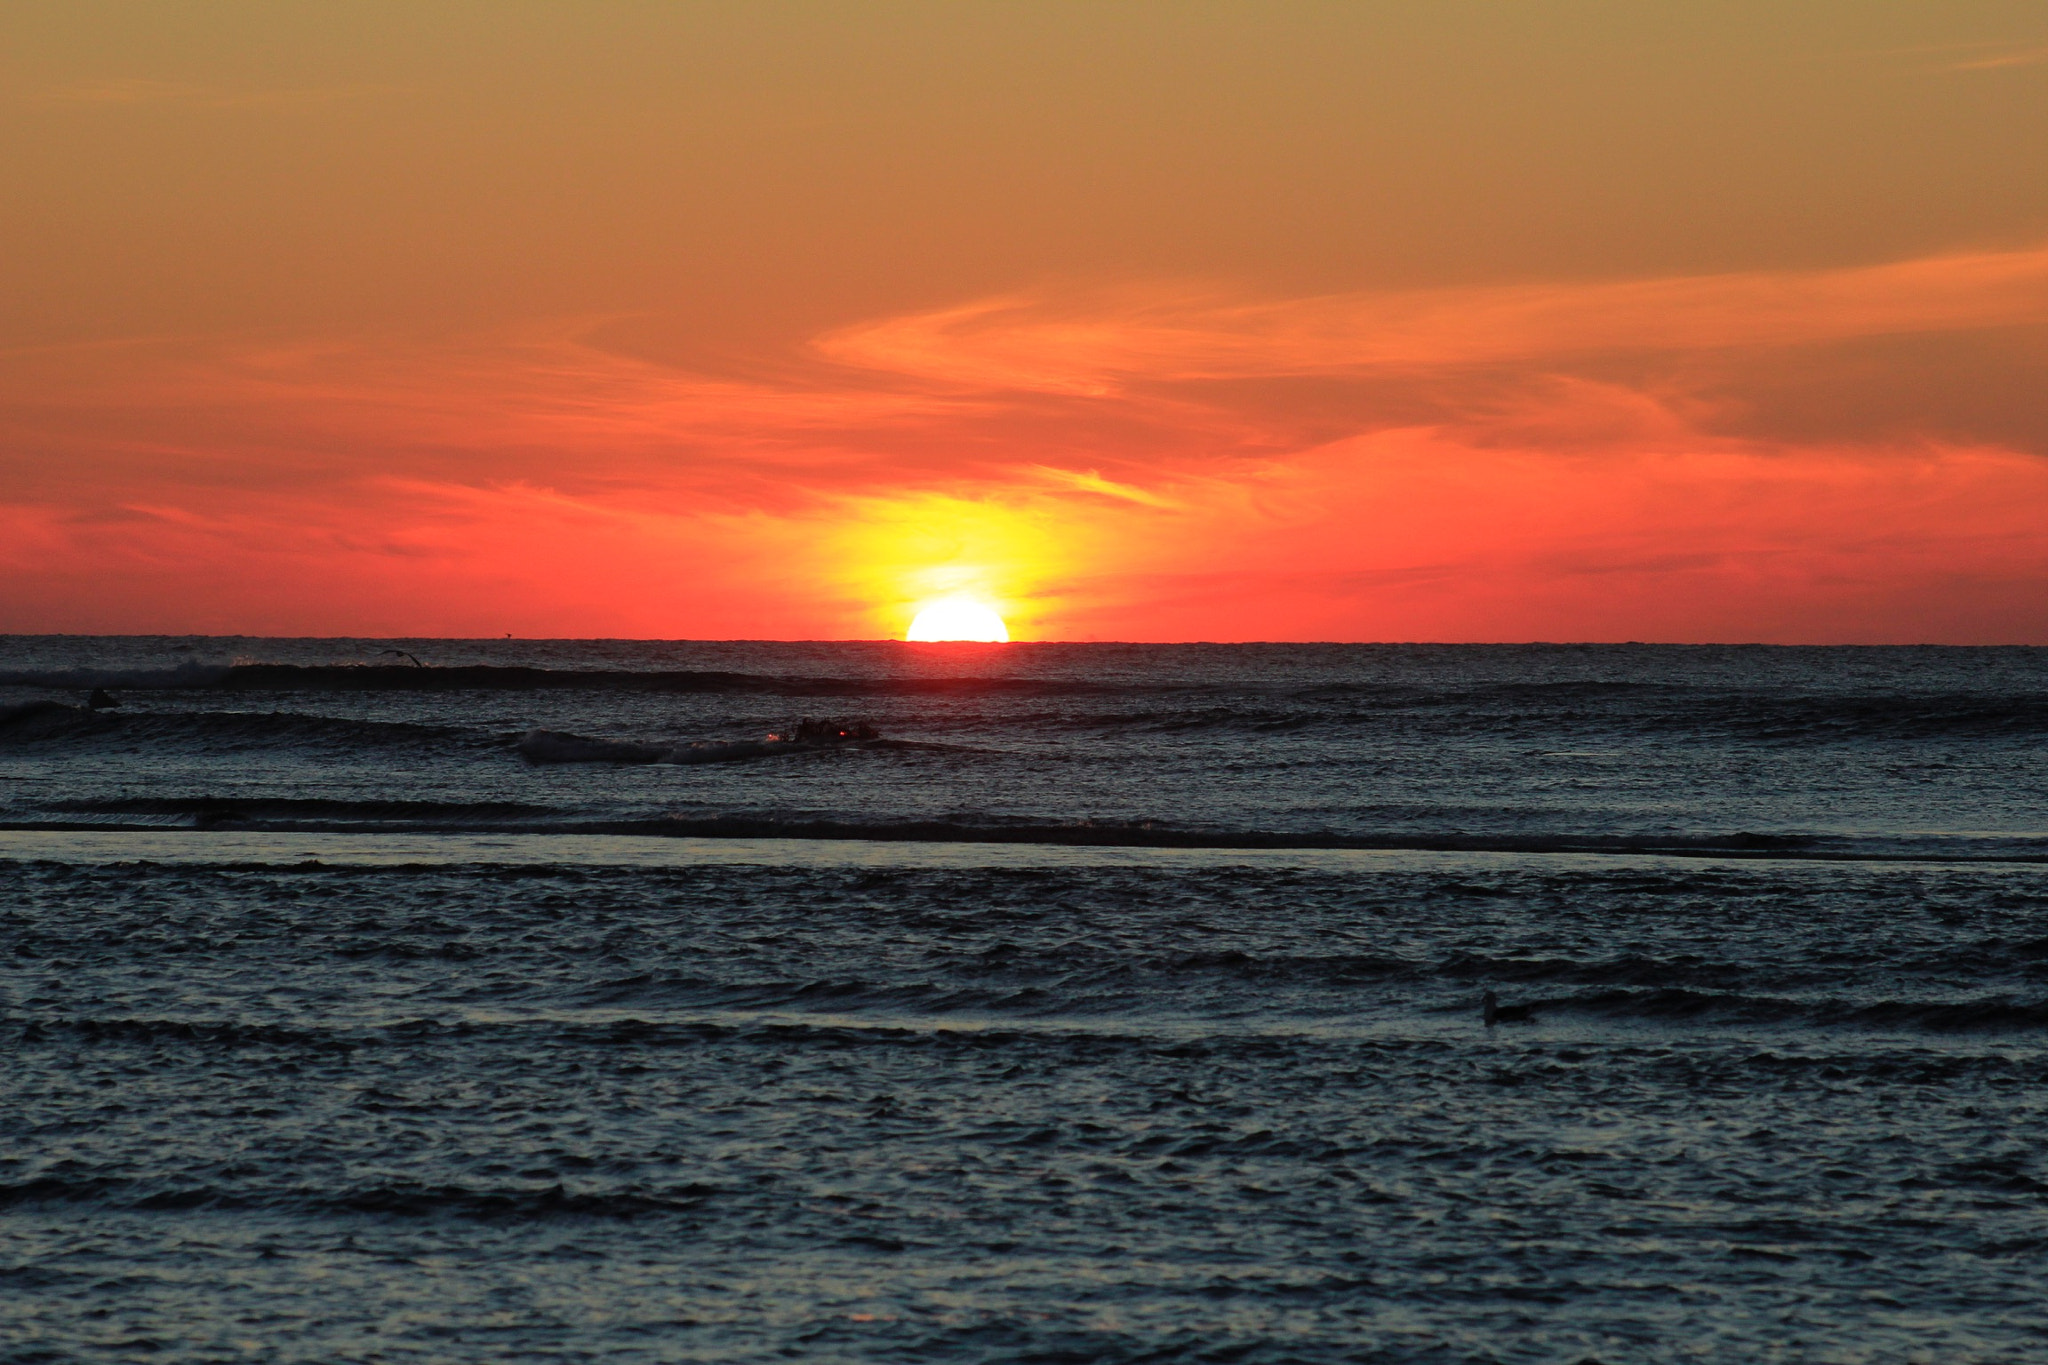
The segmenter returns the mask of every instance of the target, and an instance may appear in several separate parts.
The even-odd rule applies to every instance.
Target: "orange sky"
[[[64,3],[12,5],[0,66],[0,630],[819,638],[900,635],[918,600],[960,591],[989,596],[1021,639],[1674,640],[2048,642],[2048,13],[2036,3],[1197,3],[662,3]]]

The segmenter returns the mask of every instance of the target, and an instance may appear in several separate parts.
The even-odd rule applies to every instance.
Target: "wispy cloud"
[[[2048,44],[1976,57],[1949,64],[1943,69],[1956,72],[1980,71],[2032,66],[2048,63]]]
[[[1331,295],[1271,301],[1235,301],[1208,287],[1157,285],[1098,294],[1009,296],[847,328],[820,339],[819,350],[836,361],[956,383],[1101,395],[1131,383],[1324,374],[1499,363],[1545,363],[1604,351],[1676,351],[1796,345],[1879,335],[1955,331],[2048,320],[2048,247],[2024,251],[1943,256],[1860,268]]]
[[[1909,63],[1918,70],[1941,72],[1964,72],[2036,65],[2048,61],[2048,46],[2037,42],[2002,40],[1974,40],[1841,51],[1828,54],[1822,60],[1845,61],[1884,61],[1893,59],[1937,59],[1932,66],[1915,60]]]
[[[183,82],[146,78],[106,78],[46,87],[26,96],[30,102],[51,106],[81,108],[113,108],[143,106],[178,106],[202,109],[269,109],[327,104],[388,93],[391,87],[368,85],[340,85],[305,87],[257,87]]]
[[[1097,470],[1075,471],[1040,465],[1033,469],[1050,485],[1151,507],[1169,508],[1181,505],[1175,499],[1133,485],[1104,478]]]
[[[1918,428],[1878,437],[1845,425],[1729,421],[1764,389],[1826,372],[1824,345],[1911,334],[1912,360],[1866,345],[1818,411],[1870,404],[1949,333],[1971,366],[1998,342],[1980,329],[2048,323],[2048,250],[1936,256],[1864,268],[1274,298],[1174,282],[988,299],[841,328],[767,378],[721,378],[606,349],[588,324],[425,340],[172,341],[0,352],[0,449],[20,451],[0,516],[0,628],[141,628],[827,636],[888,634],[917,594],[972,582],[1014,605],[1020,633],[1113,638],[2048,639],[2048,452]]]

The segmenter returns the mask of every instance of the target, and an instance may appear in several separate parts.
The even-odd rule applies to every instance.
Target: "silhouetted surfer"
[[[123,704],[103,688],[94,688],[88,698],[87,705],[88,709],[95,712],[107,709],[119,708]]]
[[[1488,990],[1482,995],[1482,1017],[1485,1027],[1492,1028],[1499,1023],[1527,1022],[1533,1017],[1534,1006],[1529,1004],[1501,1006],[1494,991]]]

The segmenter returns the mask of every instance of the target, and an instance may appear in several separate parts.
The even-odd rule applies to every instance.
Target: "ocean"
[[[775,643],[0,637],[0,1360],[1245,1362],[2048,1361],[2048,650],[2019,648]]]

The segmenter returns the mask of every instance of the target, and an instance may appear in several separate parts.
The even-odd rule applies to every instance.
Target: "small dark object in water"
[[[122,703],[103,688],[94,688],[88,698],[87,705],[90,710],[96,711],[121,707]]]
[[[804,717],[795,726],[768,737],[770,741],[789,742],[814,745],[873,740],[880,736],[873,726],[865,722],[843,723]]]
[[[1482,1018],[1485,1026],[1490,1029],[1499,1023],[1529,1022],[1532,1018],[1536,1007],[1532,1004],[1501,1006],[1494,991],[1488,990],[1482,995]]]
[[[806,718],[760,740],[706,741],[668,745],[597,740],[539,729],[529,731],[517,744],[518,752],[529,762],[540,764],[587,762],[697,764],[743,760],[871,742],[880,738],[878,730],[864,722],[841,723]]]

